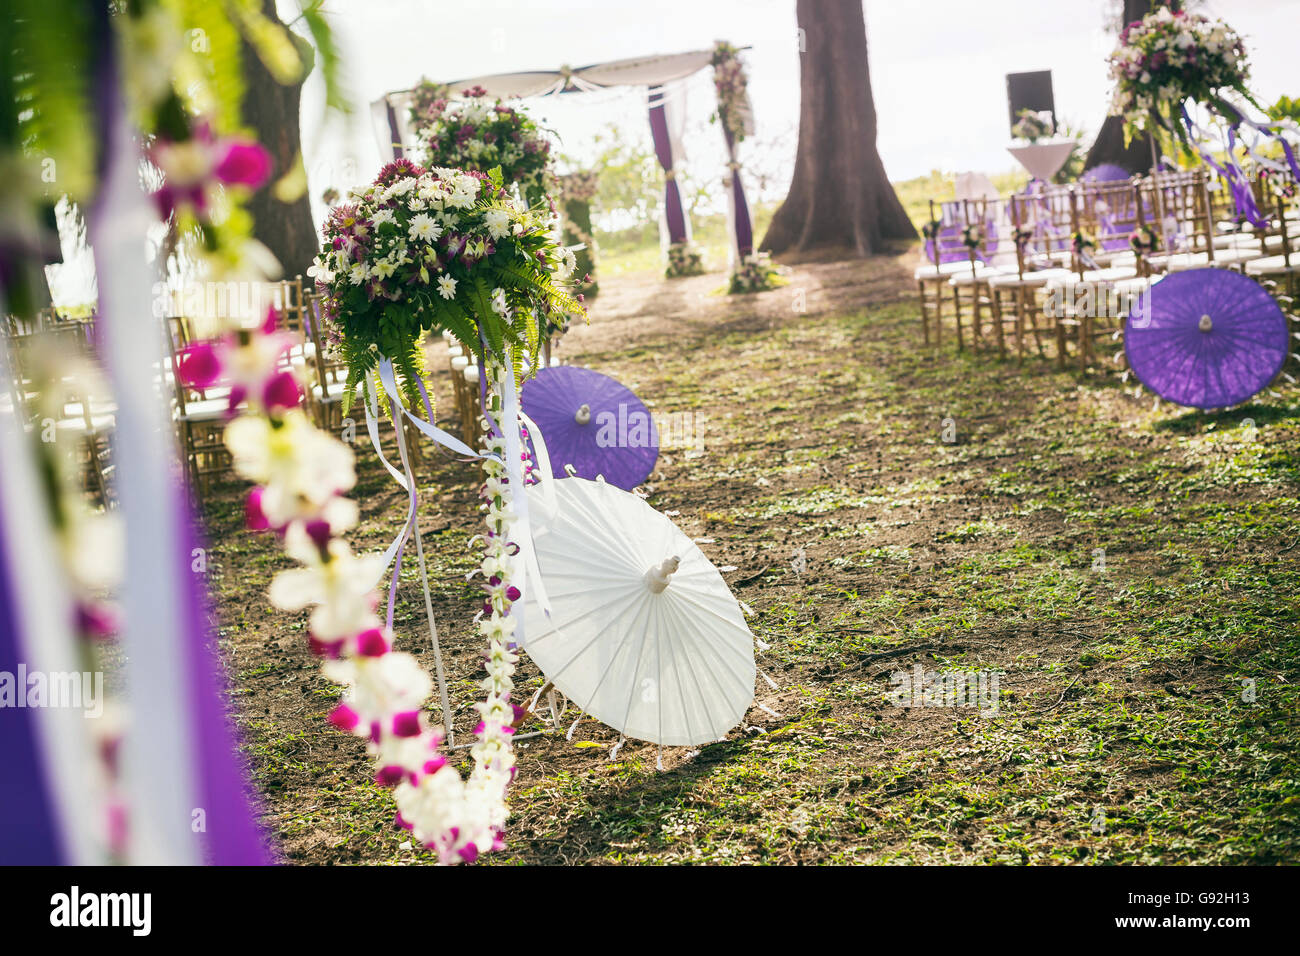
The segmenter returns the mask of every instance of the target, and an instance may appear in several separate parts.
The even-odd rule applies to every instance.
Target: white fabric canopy
[[[582,92],[620,86],[660,86],[684,79],[709,65],[713,54],[712,49],[680,53],[629,58],[572,69],[567,68],[551,71],[533,71],[470,77],[445,84],[456,94],[465,89],[480,86],[491,96],[501,98],[545,96],[568,92]],[[395,128],[402,144],[410,144],[409,111],[412,90],[391,92],[371,104],[372,119],[377,137],[387,158],[392,158],[394,151],[391,146]]]

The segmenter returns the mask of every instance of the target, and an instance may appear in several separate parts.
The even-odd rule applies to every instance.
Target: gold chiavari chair
[[[1160,248],[1146,258],[1153,272],[1169,272],[1211,267],[1235,268],[1262,255],[1258,245],[1238,239],[1225,241],[1216,227],[1206,169],[1199,167],[1195,169],[1156,173],[1143,179],[1140,184],[1148,223],[1158,238]]]
[[[85,484],[105,508],[114,506],[112,445],[116,419],[116,406],[111,400],[96,368],[82,323],[40,324],[46,326],[6,338],[8,402],[25,426],[38,432],[42,440],[64,442],[76,457]]]
[[[1032,335],[1039,355],[1044,357],[1043,334],[1052,323],[1039,297],[1045,298],[1050,283],[1067,281],[1071,273],[1059,264],[1059,225],[1054,207],[1043,202],[1041,194],[1022,193],[1010,197],[1005,201],[1011,230],[1008,239],[1014,255],[1014,267],[989,277],[987,285],[994,326],[1001,340],[1005,342],[1005,326],[1009,324],[1014,335],[1018,358],[1023,361],[1026,352],[1025,343],[1026,332]]]
[[[1003,205],[999,200],[978,199],[961,201],[962,219],[965,229],[979,231],[970,238],[983,240],[973,245],[963,237],[962,244],[968,259],[968,267],[959,271],[950,277],[949,284],[952,289],[956,339],[959,352],[964,349],[963,323],[963,302],[969,303],[971,308],[970,330],[972,348],[980,347],[983,337],[983,320],[985,309],[992,310],[991,299],[988,284],[990,277],[999,272],[992,264],[1000,246],[1000,232],[1005,229]],[[1002,327],[996,323],[996,339],[1001,342]]]
[[[1078,183],[1070,192],[1072,223],[1072,277],[1064,282],[1055,303],[1058,364],[1063,366],[1067,358],[1068,339],[1076,339],[1077,359],[1082,370],[1097,362],[1096,342],[1099,337],[1114,336],[1127,313],[1126,303],[1147,281],[1139,276],[1138,265],[1131,239],[1138,222],[1138,195],[1133,182]]]
[[[924,249],[926,260],[914,270],[914,277],[918,286],[924,343],[939,345],[942,339],[942,328],[945,317],[945,292],[950,293],[953,315],[958,312],[957,292],[950,283],[952,276],[970,270],[969,254],[961,240],[961,231],[965,224],[964,213],[957,202],[938,203],[930,200],[930,221],[923,230],[925,237]]]
[[[232,460],[224,444],[224,429],[228,416],[230,388],[221,385],[206,389],[191,389],[184,384],[180,371],[181,360],[187,349],[195,343],[192,322],[181,313],[162,317],[160,330],[164,347],[164,360],[161,365],[158,385],[160,394],[171,396],[172,418],[183,459],[186,484],[196,501],[201,501],[213,478],[229,471]]]
[[[1244,272],[1251,277],[1285,282],[1288,294],[1294,297],[1300,287],[1300,280],[1296,279],[1300,271],[1300,252],[1295,245],[1300,234],[1300,186],[1295,181],[1284,176],[1267,177],[1266,189],[1276,230],[1277,247],[1281,251],[1245,263]]]
[[[326,340],[321,318],[321,298],[313,292],[303,296],[303,323],[311,348],[309,367],[311,377],[306,392],[308,403],[318,427],[328,431],[342,430],[342,400],[346,390],[347,368]]]

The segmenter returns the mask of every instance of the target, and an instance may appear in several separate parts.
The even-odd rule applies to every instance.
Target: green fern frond
[[[326,107],[348,115],[352,109],[345,87],[342,68],[342,56],[333,30],[321,10],[324,0],[313,0],[300,5],[302,17],[316,52],[324,86]]]

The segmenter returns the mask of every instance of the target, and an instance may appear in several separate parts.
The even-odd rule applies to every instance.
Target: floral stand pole
[[[449,746],[455,746],[454,713],[450,706],[443,659],[433,609],[421,532],[415,512],[418,501],[414,484],[414,474],[410,466],[411,460],[404,417],[398,409],[393,408],[393,420],[398,448],[405,472],[412,483],[410,490],[413,504],[412,517],[407,526],[407,541],[413,535],[415,540],[427,622],[435,658],[435,673],[442,718],[445,726]],[[396,587],[400,570],[400,559],[393,572],[393,579],[388,612],[390,629]]]

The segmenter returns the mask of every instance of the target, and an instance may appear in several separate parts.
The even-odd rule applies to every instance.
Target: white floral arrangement
[[[743,257],[730,277],[729,293],[738,294],[758,292],[778,287],[787,283],[778,267],[772,262],[770,253],[759,251]]]
[[[410,115],[416,138],[419,157],[428,165],[486,173],[493,168],[500,168],[505,186],[516,186],[530,207],[546,204],[556,185],[549,136],[516,101],[509,102],[489,96],[482,87],[467,88],[455,100],[447,87],[425,81],[413,93]]]
[[[1118,46],[1109,59],[1109,72],[1114,85],[1109,114],[1123,117],[1127,136],[1145,131],[1151,122],[1182,135],[1177,113],[1187,99],[1201,103],[1232,119],[1238,112],[1223,99],[1224,93],[1235,93],[1254,103],[1247,85],[1249,71],[1244,44],[1240,36],[1222,21],[1162,6],[1138,21],[1128,24],[1120,34]]]
[[[327,334],[349,367],[344,413],[358,387],[385,357],[392,361],[412,407],[420,406],[419,383],[423,375],[421,338],[430,331],[450,331],[482,364],[488,352],[499,355],[508,347],[525,349],[535,362],[540,343],[585,310],[563,286],[577,264],[573,252],[557,243],[547,218],[509,195],[499,174],[421,167],[403,158],[385,166],[371,186],[352,193],[349,202],[333,206],[324,227],[324,247],[308,272],[322,296],[322,314]]]

